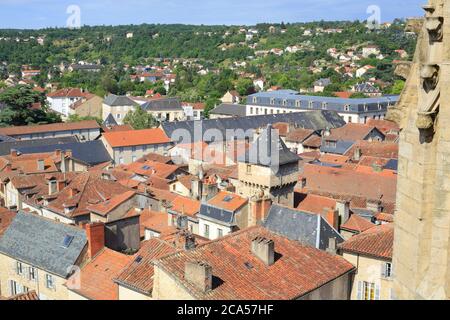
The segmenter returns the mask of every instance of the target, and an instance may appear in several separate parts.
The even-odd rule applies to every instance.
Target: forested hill
[[[5,61],[10,64],[27,64],[43,67],[70,61],[99,61],[103,64],[125,64],[134,65],[145,62],[146,58],[194,58],[203,59],[216,64],[228,60],[241,60],[254,54],[255,50],[265,50],[275,48],[283,48],[308,41],[315,47],[314,55],[318,57],[325,55],[328,48],[335,47],[339,49],[367,43],[375,43],[380,47],[382,52],[389,55],[399,47],[411,53],[415,43],[403,33],[404,24],[398,21],[388,28],[377,32],[368,32],[363,22],[322,22],[299,24],[262,24],[252,27],[259,32],[252,42],[257,44],[254,50],[244,45],[246,33],[240,33],[241,26],[204,26],[182,25],[143,25],[83,27],[77,30],[61,29],[21,30],[0,30],[0,61]],[[343,33],[304,35],[304,29],[318,29],[341,28]],[[36,40],[40,37],[45,38],[44,45],[38,45]],[[286,32],[269,32],[271,26]],[[133,33],[133,38],[127,38],[126,33]],[[226,50],[221,49],[223,45],[228,46]]]

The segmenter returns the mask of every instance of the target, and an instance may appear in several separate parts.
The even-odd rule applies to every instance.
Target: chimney
[[[18,151],[15,149],[11,149],[11,154],[10,152],[11,157],[17,157],[18,155]]]
[[[196,244],[195,237],[192,233],[188,232],[178,232],[176,240],[176,247],[182,250],[191,250],[196,248]]]
[[[103,223],[91,223],[84,226],[88,241],[88,255],[91,259],[97,255],[105,246],[105,227]]]
[[[40,171],[44,171],[45,169],[45,167],[44,160],[40,159],[38,160],[37,161],[37,170]]]
[[[185,267],[185,279],[194,285],[198,289],[202,292],[207,292],[212,290],[212,267],[204,262],[200,262],[196,261],[197,262],[186,262]]]
[[[339,213],[337,210],[329,209],[325,209],[325,217],[327,221],[334,229],[338,230],[339,228]]]
[[[376,213],[384,211],[383,210],[382,204],[380,200],[367,200],[366,203],[366,207],[367,209],[372,211]]]
[[[194,198],[196,200],[200,200],[202,197],[202,181],[200,178],[194,177],[191,181],[191,190],[192,198]]]
[[[302,189],[305,188],[306,188],[307,183],[307,179],[306,178],[302,178],[301,181],[301,185]]]
[[[7,163],[4,170],[6,172],[11,172],[12,170],[12,165],[11,163]]]
[[[326,251],[331,254],[336,255],[337,253],[337,247],[336,238],[329,238],[329,241],[328,246]]]
[[[56,149],[55,151],[55,155],[56,157],[60,157],[61,155],[61,151],[62,153],[61,149]]]
[[[356,147],[354,151],[353,160],[359,162],[361,160],[362,152],[360,148],[358,147]]]
[[[348,220],[350,216],[350,211],[349,207],[350,205],[348,201],[336,201],[336,209],[339,213],[340,219],[341,217],[341,223],[343,224],[348,221]]]
[[[252,241],[252,245],[251,249],[253,254],[263,262],[266,266],[270,266],[274,264],[275,260],[275,253],[274,249],[275,245],[273,241],[274,240],[270,240],[263,237],[257,237]]]

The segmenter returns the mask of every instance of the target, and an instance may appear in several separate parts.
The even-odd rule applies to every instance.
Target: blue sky
[[[422,16],[421,6],[426,0],[70,0],[0,0],[0,28],[38,28],[58,26],[65,26],[68,16],[66,10],[69,5],[78,5],[81,10],[81,24],[86,25],[106,25],[156,23],[215,24],[254,24],[260,22],[299,22],[321,20],[364,20],[369,16],[366,12],[369,5],[376,5],[380,7],[382,21],[390,21],[397,17]]]

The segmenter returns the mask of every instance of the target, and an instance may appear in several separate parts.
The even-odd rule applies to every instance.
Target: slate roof
[[[11,136],[44,133],[53,132],[64,132],[76,130],[101,129],[96,120],[84,120],[86,121],[73,122],[48,124],[40,125],[17,126],[13,126],[2,128],[0,128],[0,134],[5,135]]]
[[[246,107],[245,105],[233,104],[221,104],[218,106],[210,112],[210,114],[219,115],[223,115],[237,117],[242,117],[246,116]]]
[[[203,219],[215,221],[228,226],[234,226],[235,224],[235,213],[232,211],[227,210],[210,205],[206,204],[202,204],[200,208],[200,213],[196,216],[199,218],[203,218]]]
[[[143,110],[150,111],[172,111],[174,110],[183,111],[183,109],[180,100],[177,98],[163,98],[159,99],[153,99],[145,103],[141,106]]]
[[[323,104],[326,103],[327,110],[340,112],[341,113],[356,113],[361,114],[375,112],[373,111],[379,112],[379,106],[381,106],[382,110],[387,110],[387,107],[395,105],[399,99],[399,96],[385,96],[373,98],[348,99],[332,97],[314,96],[306,96],[292,90],[277,90],[279,91],[261,92],[247,96],[247,105],[252,105],[285,108],[299,110],[320,110],[323,108]],[[298,108],[298,100],[300,104]]]
[[[390,159],[388,162],[383,168],[384,169],[396,171],[398,170],[398,160],[396,159]]]
[[[326,153],[330,153],[342,155],[346,154],[349,149],[356,143],[352,141],[346,141],[338,140],[340,141],[336,141],[336,145],[334,146],[327,146],[326,144],[322,144],[321,148],[320,146],[320,151]]]
[[[87,243],[87,238],[84,230],[75,227],[60,223],[32,214],[19,212],[8,229],[0,239],[0,252],[10,257],[44,270],[50,273],[66,278],[69,276],[69,268],[76,263]],[[67,249],[63,245],[66,236],[70,236],[74,237]]]
[[[104,121],[102,125],[105,126],[117,126],[118,124],[112,114],[110,113]]]
[[[41,146],[52,145],[72,143],[78,142],[77,138],[73,136],[69,137],[65,137],[55,138],[44,139],[26,140],[20,140],[0,143],[0,156],[6,155],[10,154],[12,149],[18,149],[24,147],[24,148],[29,147],[37,147]]]
[[[113,94],[109,94],[104,100],[104,104],[114,107],[115,106],[135,106],[138,104],[126,96],[118,96]]]
[[[268,124],[273,124],[281,122],[286,122],[294,124],[299,128],[318,130],[323,130],[327,128],[336,128],[345,125],[345,121],[336,112],[330,111],[313,111],[309,112],[304,112],[266,115],[252,116],[233,118],[228,118],[204,120],[193,121],[171,122],[164,122],[160,125],[167,135],[175,140],[177,133],[184,134],[183,138],[191,137],[191,141],[183,141],[183,143],[189,143],[209,140],[205,132],[212,130],[219,130],[222,135],[222,142],[226,137],[227,130],[243,130],[248,138],[252,138],[256,129],[267,127]],[[195,134],[196,128],[200,129],[201,135]]]
[[[112,160],[102,141],[97,140],[95,141],[80,142],[61,144],[45,145],[30,147],[17,148],[17,150],[23,154],[30,154],[41,153],[54,152],[55,150],[59,150],[64,151],[71,150],[73,158],[93,167],[98,164],[108,162]]]
[[[300,159],[298,155],[289,150],[283,141],[276,133],[272,126],[270,124],[260,135],[257,140],[253,142],[245,156],[245,162],[268,167],[277,167],[280,165],[284,165],[294,163],[298,163]],[[243,161],[244,159],[240,159],[238,160]]]
[[[332,227],[328,223],[321,215],[308,213],[273,204],[265,221],[264,226],[271,231],[288,238],[291,240],[299,241],[314,247],[318,249],[325,250],[328,248],[330,238],[335,238],[338,243],[342,243],[344,240],[340,234]]]

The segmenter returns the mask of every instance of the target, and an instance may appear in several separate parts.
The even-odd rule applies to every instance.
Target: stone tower
[[[428,5],[424,5],[425,17],[418,40],[418,44],[405,89],[397,106],[388,112],[388,118],[397,122],[401,127],[397,204],[393,261],[394,273],[394,295],[396,299],[450,299],[450,121],[450,0],[430,0]]]
[[[299,159],[298,155],[290,151],[278,135],[278,130],[274,129],[269,125],[251,145],[244,159],[239,159],[238,168],[238,178],[240,183],[237,189],[238,194],[249,199],[249,225],[253,225],[264,219],[272,203],[284,205],[292,208],[294,204],[294,188],[298,181],[299,177]]]

